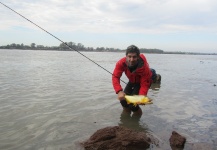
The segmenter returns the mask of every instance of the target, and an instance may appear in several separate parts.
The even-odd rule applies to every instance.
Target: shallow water
[[[154,85],[149,91],[148,96],[153,99],[153,105],[142,106],[143,115],[139,121],[121,117],[122,109],[114,92],[111,82],[111,74],[110,74],[95,64],[91,62],[76,52],[63,51],[63,52],[58,51],[0,50],[0,149],[3,150],[33,150],[83,149],[78,145],[99,129],[108,126],[122,125],[137,130],[148,132],[154,135],[159,141],[160,148],[165,149],[169,149],[169,138],[173,129],[188,138],[185,149],[190,149],[192,143],[204,143],[207,147],[217,148],[217,85],[217,56],[209,55],[174,55],[146,54],[150,67],[154,68],[162,77],[162,81],[161,85]],[[124,53],[98,52],[84,52],[82,53],[112,73],[116,61],[124,55]],[[123,75],[122,79],[127,83],[127,78]],[[157,149],[156,146],[151,149]]]

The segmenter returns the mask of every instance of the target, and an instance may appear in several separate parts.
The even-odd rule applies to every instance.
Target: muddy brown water
[[[145,54],[150,66],[163,76],[161,85],[153,85],[149,91],[148,96],[153,99],[153,105],[142,106],[143,114],[139,121],[131,118],[121,118],[122,109],[116,97],[111,82],[111,75],[99,67],[77,53],[66,51],[62,52],[58,51],[0,50],[0,149],[5,150],[26,150],[33,149],[38,150],[47,149],[83,149],[79,146],[79,142],[85,140],[97,130],[104,127],[122,125],[133,129],[150,133],[154,135],[159,140],[162,147],[169,148],[169,138],[173,130],[175,130],[187,138],[186,149],[189,149],[192,143],[199,143],[208,147],[217,148],[217,85],[217,56],[209,55],[179,55]],[[98,52],[84,52],[84,54],[111,72],[112,72],[116,61],[124,55],[124,53]],[[127,82],[127,78],[123,75],[122,79]],[[158,149],[154,145],[151,149]]]

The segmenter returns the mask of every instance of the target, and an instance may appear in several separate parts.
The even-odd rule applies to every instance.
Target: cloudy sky
[[[82,43],[86,47],[110,47],[124,49],[129,45],[134,44],[141,48],[154,48],[161,49],[165,51],[175,51],[192,52],[217,53],[217,0],[36,0],[0,0],[0,16],[1,20],[0,27],[0,46],[13,43],[29,45],[34,42],[36,45],[57,46],[61,43],[51,36],[1,4],[3,3],[54,35],[63,41],[68,42]]]

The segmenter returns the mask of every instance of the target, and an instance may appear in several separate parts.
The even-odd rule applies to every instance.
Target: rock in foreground
[[[107,149],[112,150],[112,149],[117,150],[138,150],[142,149],[143,150],[149,148],[151,143],[151,139],[143,132],[137,132],[132,130],[125,127],[117,126],[113,126],[115,127],[108,127],[98,130],[86,141],[82,143],[82,144],[86,150],[103,150]]]

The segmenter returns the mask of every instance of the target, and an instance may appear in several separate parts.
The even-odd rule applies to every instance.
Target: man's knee
[[[161,81],[161,75],[156,73],[155,69],[150,68],[150,69],[152,73],[152,77],[151,78],[153,83],[160,83]]]
[[[129,108],[129,105],[128,105],[126,100],[121,100],[120,102],[123,107],[125,108]]]

